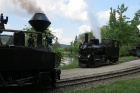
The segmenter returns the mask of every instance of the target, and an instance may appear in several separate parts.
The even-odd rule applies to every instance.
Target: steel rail
[[[136,73],[140,72],[140,66],[136,66],[138,67],[134,67],[120,70],[114,71],[103,73],[95,74],[87,76],[79,77],[65,79],[58,81],[56,86],[57,88],[61,88],[69,86],[72,86],[80,84],[88,83],[97,81],[109,79],[122,76]]]

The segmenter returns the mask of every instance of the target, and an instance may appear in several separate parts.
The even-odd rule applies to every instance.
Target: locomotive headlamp
[[[90,58],[90,54],[86,56],[88,57],[89,58]]]
[[[79,59],[81,57],[80,53],[79,55]]]
[[[46,37],[47,41],[48,44],[52,44],[52,39],[54,39],[54,37],[52,36],[48,36]]]

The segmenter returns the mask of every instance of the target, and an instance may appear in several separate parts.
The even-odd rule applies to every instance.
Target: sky
[[[41,12],[45,13],[51,24],[49,28],[52,32],[58,39],[59,44],[65,44],[70,45],[70,42],[73,42],[76,36],[85,32],[88,32],[92,30],[96,38],[100,39],[100,27],[108,24],[110,10],[111,6],[113,9],[117,9],[118,5],[124,4],[128,9],[125,14],[126,16],[130,18],[130,20],[133,19],[134,15],[140,8],[140,1],[138,0],[0,0],[0,13],[3,13],[4,17],[8,16],[8,24],[4,25],[6,29],[23,30],[23,28],[25,28],[30,25],[29,24],[28,22],[36,12]],[[1,33],[4,34],[8,34],[6,33]]]

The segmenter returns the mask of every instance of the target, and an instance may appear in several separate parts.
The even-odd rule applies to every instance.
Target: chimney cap
[[[43,32],[46,30],[51,23],[44,13],[35,13],[33,17],[29,20],[29,22],[31,25],[36,31]]]

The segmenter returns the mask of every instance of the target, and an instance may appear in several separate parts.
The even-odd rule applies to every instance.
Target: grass
[[[132,60],[138,58],[134,56],[126,56],[124,57],[120,57],[119,60],[120,61]]]
[[[79,68],[78,63],[75,59],[71,64],[69,64],[65,65],[65,64],[61,66],[57,67],[62,70],[67,69]],[[131,56],[127,56],[125,57],[121,57],[120,56],[119,61],[132,60],[137,58],[138,57]]]
[[[65,65],[65,64],[61,66],[57,67],[62,70],[67,69],[79,68],[78,63],[75,59],[71,64]]]
[[[135,79],[130,79],[126,80],[116,81],[113,83],[105,85],[101,85],[97,87],[92,87],[88,89],[79,90],[75,91],[74,90],[70,91],[63,92],[66,93],[140,93],[140,87],[139,89],[140,83],[140,78],[133,78]]]

